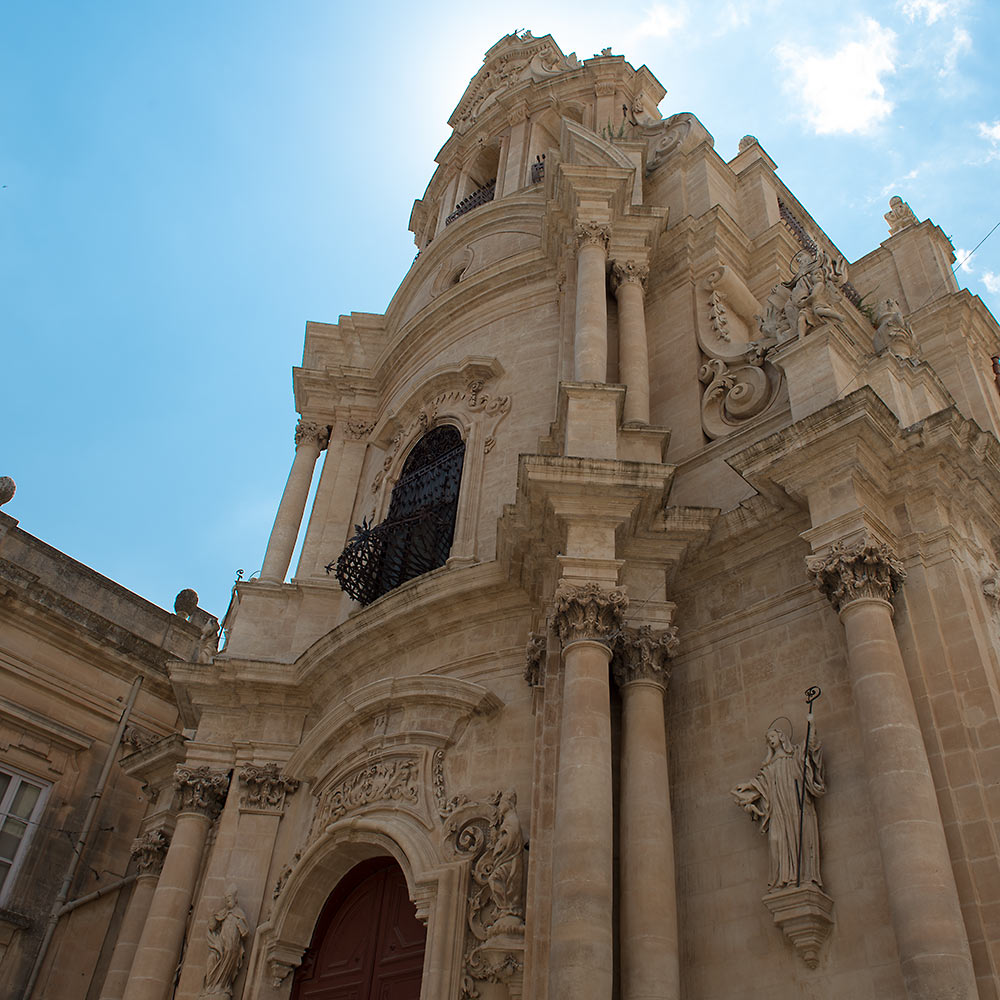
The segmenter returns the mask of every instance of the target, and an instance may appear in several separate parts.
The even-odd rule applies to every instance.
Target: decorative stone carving
[[[14,496],[16,492],[16,486],[15,481],[10,477],[4,476],[0,478],[0,506],[2,506],[10,501]]]
[[[137,752],[145,749],[157,742],[159,738],[146,730],[133,724],[129,724],[122,733],[121,745],[125,748],[125,753]]]
[[[761,832],[767,835],[770,853],[769,891],[810,883],[821,887],[819,834],[815,800],[826,792],[821,746],[814,725],[810,730],[807,747],[802,743],[794,745],[782,729],[772,728],[766,732],[767,753],[755,778],[748,782],[737,784],[731,793],[737,804],[747,812],[754,821],[760,821]]]
[[[301,858],[302,854],[301,850],[295,852],[291,862],[282,869],[273,889],[272,898],[276,900],[281,893],[296,865]]]
[[[863,598],[875,598],[888,602],[906,579],[906,572],[901,562],[886,544],[864,539],[852,545],[834,544],[827,555],[807,558],[807,568],[821,591],[831,602],[838,613],[852,601]]]
[[[590,221],[578,224],[574,234],[576,245],[578,251],[586,246],[598,246],[607,251],[611,233],[611,226]]]
[[[320,797],[313,826],[313,836],[318,835],[327,825],[348,813],[367,805],[382,803],[409,803],[416,806],[420,798],[420,767],[417,757],[408,756],[380,760],[366,765],[322,793]]]
[[[576,640],[591,639],[609,643],[621,627],[622,617],[628,606],[628,599],[623,589],[617,588],[607,590],[594,583],[576,586],[561,582],[555,593],[554,604],[555,625],[561,642],[565,645]]]
[[[294,793],[301,783],[297,780],[281,774],[278,763],[269,763],[262,766],[247,763],[241,770],[239,776],[243,789],[240,805],[240,809],[277,813],[283,810],[286,795]]]
[[[984,595],[988,598],[991,603],[995,613],[1000,613],[1000,569],[993,568],[993,573],[982,581],[982,588]]]
[[[814,969],[819,965],[819,950],[831,931],[833,923],[833,900],[815,885],[792,886],[765,894],[763,902],[786,937],[809,968]]]
[[[621,285],[628,283],[639,284],[645,291],[649,273],[649,267],[644,264],[639,264],[632,260],[628,260],[622,263],[616,261],[613,265],[611,274],[613,291],[617,292]]]
[[[642,625],[638,627],[622,626],[615,640],[612,667],[616,682],[621,686],[637,680],[653,681],[665,688],[670,676],[668,661],[674,654],[679,644],[676,627],[671,626],[655,632],[650,625]]]
[[[189,621],[198,609],[199,600],[199,596],[195,590],[191,588],[185,588],[178,593],[175,598],[174,607],[175,614]]]
[[[640,93],[633,99],[631,108],[633,120],[637,124],[645,126],[654,127],[662,120],[658,113],[656,113],[655,104],[650,112],[646,108],[646,94]]]
[[[471,859],[468,923],[471,939],[466,955],[466,973],[463,983],[463,997],[469,1000],[479,996],[475,982],[509,982],[518,980],[523,971],[524,925],[524,839],[516,809],[516,795],[513,790],[497,791],[488,804],[468,803],[453,812],[446,828],[449,840],[457,855]]]
[[[544,666],[547,649],[547,634],[531,632],[528,637],[526,648],[526,665],[524,673],[525,680],[533,687],[540,687],[544,685]]]
[[[465,795],[461,794],[448,798],[444,774],[444,750],[440,748],[434,752],[432,763],[432,782],[436,808],[441,819],[447,819],[456,809],[467,804],[469,800]]]
[[[811,250],[800,250],[792,259],[792,279],[776,284],[767,298],[764,317],[757,317],[761,338],[755,345],[763,350],[806,335],[810,331],[829,321],[844,322],[845,316],[833,301],[847,281],[847,265],[841,256],[834,260],[821,246]]]
[[[214,616],[208,615],[201,629],[196,656],[196,662],[203,664],[210,664],[219,650],[220,632],[220,623]]]
[[[370,435],[375,426],[374,422],[354,419],[348,419],[343,422],[343,429],[345,437],[351,440],[364,440]]]
[[[690,134],[692,126],[689,117],[684,117],[673,116],[667,120],[657,123],[655,132],[650,134],[648,130],[644,130],[647,137],[646,173],[650,174],[660,167],[670,154],[680,147]]]
[[[911,226],[917,225],[918,221],[909,206],[899,195],[891,197],[889,203],[889,211],[883,215],[889,226],[889,232],[892,236]]]
[[[178,812],[192,811],[204,814],[213,820],[221,810],[224,804],[230,781],[229,773],[222,771],[213,771],[207,766],[192,768],[181,764],[174,771],[174,786],[178,794]]]
[[[738,148],[739,152],[742,152],[754,145],[758,145],[758,140],[754,135],[747,134],[739,141]]]
[[[161,829],[154,829],[149,831],[133,841],[131,849],[131,856],[135,861],[138,875],[159,875],[169,844],[169,839]]]
[[[296,426],[294,434],[295,448],[299,447],[305,443],[315,443],[321,452],[328,446],[330,430],[328,426],[322,426],[313,421],[300,419]]]
[[[876,331],[873,341],[873,347],[876,353],[881,354],[887,350],[898,357],[904,358],[917,357],[917,343],[910,324],[904,320],[899,302],[891,297],[879,301],[876,316]]]
[[[235,886],[228,886],[222,905],[209,919],[207,932],[208,956],[202,991],[198,1000],[231,1000],[235,980],[240,970],[244,955],[244,942],[249,930],[246,914],[238,904],[237,890]]]

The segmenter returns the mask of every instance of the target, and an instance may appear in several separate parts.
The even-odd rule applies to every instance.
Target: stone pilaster
[[[648,350],[644,298],[649,269],[647,265],[627,259],[624,263],[615,262],[612,268],[612,284],[618,301],[619,323],[619,378],[627,387],[624,405],[623,422],[626,426],[647,425],[650,419]]]
[[[582,382],[605,383],[607,378],[607,327],[606,272],[607,250],[610,237],[610,226],[588,221],[576,228],[577,267],[575,346],[575,380]]]
[[[905,986],[910,1000],[974,1000],[977,993],[970,952],[934,785],[912,695],[892,622],[892,598],[906,579],[902,564],[886,544],[863,540],[852,545],[834,544],[828,553],[808,560],[809,570],[838,613],[845,631],[848,665],[861,738],[870,800],[878,837],[889,902]]]

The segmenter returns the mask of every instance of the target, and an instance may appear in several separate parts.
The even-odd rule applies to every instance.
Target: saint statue
[[[819,836],[815,799],[825,793],[826,789],[822,760],[822,749],[813,726],[810,731],[807,747],[804,743],[794,745],[782,730],[773,727],[766,732],[767,754],[755,778],[736,786],[731,793],[736,801],[755,821],[759,820],[761,832],[768,835],[770,854],[769,891],[809,883],[821,887]],[[798,844],[801,828],[801,852]]]
[[[223,904],[210,918],[207,933],[209,953],[203,987],[199,1000],[231,1000],[234,983],[242,963],[244,951],[244,941],[249,929],[246,915],[237,902],[237,889],[231,885],[225,892]]]
[[[490,856],[491,861],[488,882],[494,905],[497,911],[496,920],[506,917],[514,917],[520,920],[523,916],[522,898],[524,841],[516,809],[516,792],[507,789],[500,797],[494,826],[495,838]]]

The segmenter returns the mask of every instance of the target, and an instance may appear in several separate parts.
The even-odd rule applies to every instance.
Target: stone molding
[[[833,913],[833,900],[817,886],[809,884],[798,887],[792,886],[768,892],[762,900],[786,938],[809,968],[816,969],[819,963],[819,950],[831,931],[834,922]]]
[[[544,666],[547,649],[547,636],[545,632],[540,633],[529,632],[526,648],[526,664],[524,674],[524,678],[531,687],[540,687],[544,685],[545,678],[544,673]]]
[[[217,817],[224,804],[230,781],[229,772],[212,770],[208,766],[192,767],[181,765],[176,768],[174,775],[174,786],[178,794],[178,812],[194,812],[202,814],[213,820]]]
[[[238,775],[243,789],[240,802],[240,810],[273,813],[282,813],[286,796],[295,792],[300,784],[299,780],[282,775],[278,763],[270,763],[263,765],[245,764]]]
[[[606,252],[611,238],[611,226],[595,222],[579,223],[575,231],[575,241],[578,252],[587,246],[598,246]]]
[[[834,544],[826,555],[807,558],[807,567],[820,590],[829,600],[838,613],[854,601],[865,598],[875,598],[889,603],[907,577],[902,563],[887,544],[865,538],[851,545],[840,542]]]
[[[612,666],[614,677],[620,687],[635,681],[652,681],[665,689],[670,677],[668,662],[679,646],[676,627],[670,626],[662,630],[654,630],[649,624],[636,627],[623,626],[615,640]]]
[[[147,832],[133,841],[130,853],[136,864],[138,876],[150,875],[159,876],[170,841],[166,834],[160,829],[154,829]]]
[[[637,284],[645,291],[649,274],[649,265],[638,263],[634,260],[630,259],[622,263],[615,261],[612,266],[611,276],[613,289],[616,294],[624,284]]]
[[[571,642],[581,640],[594,640],[609,644],[620,629],[624,613],[628,606],[628,597],[622,588],[605,589],[596,583],[588,583],[581,586],[561,583],[556,591],[554,599],[554,621],[560,640],[564,647]]]
[[[321,451],[325,449],[329,442],[329,428],[312,421],[300,419],[295,427],[294,438],[296,450],[305,443],[314,443]]]

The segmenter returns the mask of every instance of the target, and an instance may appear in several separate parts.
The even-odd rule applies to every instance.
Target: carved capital
[[[606,252],[611,236],[611,229],[609,225],[592,222],[586,222],[578,225],[575,231],[576,246],[578,251],[587,246],[598,246]]]
[[[906,578],[906,573],[901,562],[886,544],[864,539],[852,545],[834,544],[827,555],[807,558],[807,568],[821,591],[830,601],[838,613],[853,601],[864,598],[875,598],[889,602]]]
[[[555,593],[554,610],[556,628],[560,639],[564,646],[573,641],[587,639],[609,642],[621,626],[623,614],[628,606],[628,599],[623,589],[617,588],[607,590],[594,583],[577,586],[561,583]]]
[[[352,440],[364,440],[370,435],[375,426],[374,422],[357,419],[348,419],[343,422],[343,430],[345,438]]]
[[[182,765],[175,768],[174,779],[174,786],[178,794],[178,812],[199,812],[214,820],[221,810],[224,804],[229,785],[229,774],[224,771],[213,771],[207,765],[194,768]]]
[[[279,764],[269,763],[262,766],[247,764],[241,770],[239,776],[243,787],[240,804],[240,809],[280,813],[283,809],[286,795],[294,793],[301,783],[296,779],[287,777],[280,773]]]
[[[649,273],[649,267],[644,264],[640,264],[633,260],[628,260],[623,263],[615,261],[612,267],[612,286],[616,295],[622,286],[628,284],[637,285],[645,290]]]
[[[296,449],[305,444],[315,444],[321,451],[325,449],[329,442],[329,428],[308,420],[300,419],[295,428],[294,437]]]
[[[533,687],[544,686],[544,663],[547,650],[547,634],[531,632],[528,637],[526,648],[526,665],[524,673],[525,680]]]
[[[637,627],[623,626],[616,639],[612,664],[615,680],[621,686],[638,680],[652,681],[665,688],[670,676],[668,662],[679,645],[676,628],[672,626],[660,631],[655,631],[648,624]]]
[[[156,829],[147,832],[133,842],[131,849],[131,856],[135,861],[138,875],[159,875],[169,844],[169,839],[161,829]]]
[[[595,83],[594,88],[595,96],[600,97],[613,96],[616,91],[616,84],[614,80],[600,80]],[[603,51],[601,55],[610,54],[610,52],[605,53]]]

